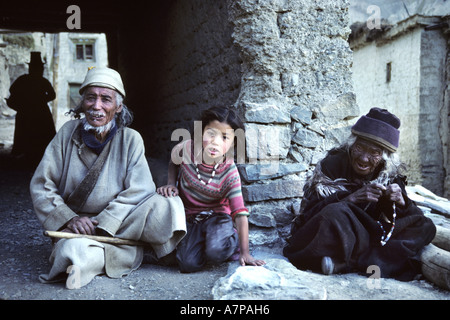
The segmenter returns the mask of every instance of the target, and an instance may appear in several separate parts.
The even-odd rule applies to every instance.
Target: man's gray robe
[[[34,208],[38,218],[46,230],[61,230],[75,216],[87,215],[98,221],[98,227],[111,236],[144,241],[150,244],[159,258],[173,251],[186,232],[184,206],[179,198],[165,198],[157,194],[146,158],[143,141],[139,133],[130,128],[121,128],[111,141],[110,153],[103,166],[94,188],[79,212],[74,212],[66,203],[69,196],[86,175],[98,156],[83,143],[79,131],[80,120],[72,120],[65,124],[50,143],[30,183],[30,190]],[[120,277],[139,267],[143,258],[143,246],[120,246],[108,244],[100,244],[104,249],[106,274],[111,277]]]

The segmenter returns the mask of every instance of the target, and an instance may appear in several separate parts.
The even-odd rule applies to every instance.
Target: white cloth
[[[43,283],[49,283],[58,282],[66,280],[66,287],[69,289],[77,289],[87,284],[97,275],[105,273],[105,261],[104,246],[100,243],[96,241],[84,238],[79,238],[75,239],[60,239],[55,245],[49,260],[52,265],[49,274],[44,274],[40,275],[39,280]]]

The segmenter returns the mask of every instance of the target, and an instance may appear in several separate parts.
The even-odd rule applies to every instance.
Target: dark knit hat
[[[400,119],[385,109],[375,108],[371,108],[368,114],[362,116],[351,129],[352,133],[367,140],[369,140],[392,152],[396,152],[399,145],[399,137],[400,133],[398,129],[400,126]]]

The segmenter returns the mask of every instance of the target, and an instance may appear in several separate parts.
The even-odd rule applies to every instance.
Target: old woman
[[[34,209],[45,230],[84,235],[113,237],[144,242],[151,246],[158,258],[164,257],[173,251],[186,232],[184,209],[179,197],[165,198],[157,194],[155,186],[146,158],[143,140],[138,132],[128,127],[132,119],[131,113],[123,103],[125,92],[120,74],[111,68],[94,68],[89,70],[80,90],[82,97],[81,105],[75,110],[76,119],[68,121],[59,131],[49,145],[31,181],[30,188]],[[138,268],[143,259],[143,246],[109,244],[83,237],[74,239],[61,239],[55,243],[50,259],[51,271],[40,278],[42,282],[65,281],[68,288],[78,288],[90,282],[94,276],[103,273],[114,278],[119,278]]]
[[[352,134],[346,143],[329,151],[325,158],[318,164],[312,176],[305,186],[301,213],[293,223],[289,243],[283,250],[284,255],[296,266],[301,269],[309,269],[327,274],[350,272],[367,272],[368,266],[375,266],[381,277],[389,277],[405,280],[411,279],[420,272],[419,255],[424,246],[430,243],[436,232],[435,226],[407,196],[405,189],[406,177],[401,174],[402,166],[396,154],[399,143],[399,133],[400,121],[396,116],[384,109],[372,108],[367,115],[362,116],[351,129]]]

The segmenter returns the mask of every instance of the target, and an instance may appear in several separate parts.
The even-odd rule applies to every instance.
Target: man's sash
[[[106,145],[101,152],[98,157],[93,164],[84,178],[71,194],[69,196],[66,203],[74,212],[78,213],[85,203],[92,191],[97,181],[105,162],[109,155],[112,141],[115,137],[113,137]],[[81,137],[81,126],[78,126],[74,133],[75,134],[79,133]],[[116,136],[123,131],[118,129],[115,135]]]

